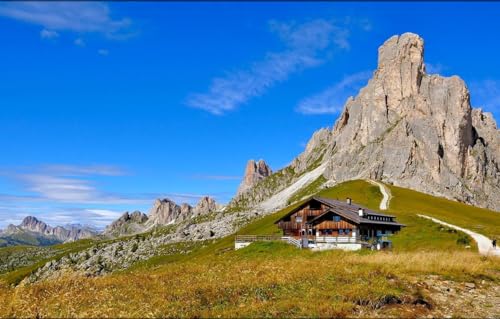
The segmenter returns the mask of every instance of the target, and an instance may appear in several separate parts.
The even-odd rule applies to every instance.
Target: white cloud
[[[432,64],[434,63],[425,63],[426,71],[429,74],[442,74],[442,73],[446,68],[445,66],[440,63]]]
[[[325,90],[317,94],[301,100],[296,108],[297,112],[308,115],[327,114],[333,114],[341,111],[346,100],[350,96],[355,95],[360,88],[365,85],[372,73],[368,71],[363,71],[345,77],[339,82],[331,86]]]
[[[106,49],[99,49],[98,52],[99,55],[105,56],[109,55],[109,51]]]
[[[118,176],[127,175],[124,169],[116,166],[106,165],[94,165],[80,166],[76,165],[54,164],[51,165],[43,165],[38,169],[42,171],[60,175],[91,175],[114,176]]]
[[[226,193],[206,194],[182,193],[120,193],[105,191],[98,183],[103,177],[114,178],[127,174],[120,167],[106,165],[96,165],[84,166],[55,164],[33,167],[19,167],[7,169],[0,171],[0,176],[7,177],[15,182],[20,190],[14,194],[0,194],[0,228],[5,227],[10,223],[19,224],[24,217],[32,215],[54,226],[69,224],[80,223],[103,227],[126,211],[140,210],[146,213],[156,198],[168,198],[178,203],[186,202],[195,205],[201,197],[207,195],[212,197],[219,201],[231,195]]]
[[[323,53],[334,46],[344,49],[349,49],[348,30],[338,27],[328,20],[315,20],[302,24],[290,23],[270,22],[270,29],[278,35],[287,48],[280,52],[268,52],[263,60],[254,63],[247,69],[229,73],[225,76],[213,79],[208,93],[189,95],[186,105],[202,109],[216,115],[220,115],[235,109],[254,97],[260,96],[276,84],[285,80],[292,74],[308,68],[317,66],[324,62]]]
[[[126,174],[123,169],[115,166],[103,165],[80,166],[74,165],[64,165],[56,164],[54,165],[45,165],[38,167],[19,168],[17,173],[12,173],[11,169],[0,173],[0,174],[11,178],[20,183],[25,191],[20,195],[16,195],[0,194],[0,200],[3,202],[56,202],[96,204],[127,204],[144,203],[151,198],[146,196],[119,194],[101,191],[97,187],[94,181],[93,177],[100,176],[122,176]]]
[[[76,46],[85,47],[86,45],[85,41],[81,38],[78,38],[74,40],[74,43]]]
[[[480,107],[488,111],[498,114],[497,112],[500,112],[500,81],[496,80],[488,79],[489,80],[476,81],[471,83],[469,87],[471,94],[471,100],[475,107]]]
[[[126,36],[127,30],[131,25],[131,21],[126,18],[115,19],[111,17],[111,13],[107,4],[96,2],[75,2],[71,1],[63,2],[49,1],[47,2],[6,2],[0,4],[0,16],[2,16],[41,26],[47,29],[59,31],[88,32],[100,33],[110,37],[119,37]]]
[[[46,30],[48,29],[44,29],[40,31],[40,37],[43,39],[53,39],[59,37],[59,35],[56,31]]]
[[[90,185],[89,181],[72,178],[68,178],[36,174],[28,174],[17,177],[27,185],[28,191],[36,193],[42,197],[50,200],[66,202],[86,202],[98,196],[97,192],[95,188]]]

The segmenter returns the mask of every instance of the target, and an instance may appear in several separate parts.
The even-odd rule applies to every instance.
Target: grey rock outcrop
[[[220,209],[220,207],[213,198],[212,198],[208,196],[203,196],[199,201],[195,208],[194,209],[195,215],[201,215],[211,213],[216,211]]]
[[[245,174],[241,183],[238,190],[237,194],[242,194],[255,185],[261,180],[267,177],[272,174],[271,168],[267,165],[265,161],[261,159],[257,163],[253,160],[249,160],[246,166]]]
[[[155,200],[154,204],[150,212],[149,216],[148,225],[165,225],[172,224],[177,221],[181,213],[181,207],[174,202],[170,200],[165,198],[166,199],[159,199]]]
[[[148,220],[148,216],[140,211],[135,211],[132,213],[126,212],[116,220],[107,226],[103,234],[107,236],[117,237],[125,235],[129,235],[138,233],[142,232],[146,229],[145,224]]]
[[[329,163],[324,176],[337,182],[358,178],[372,178],[423,192],[493,209],[500,210],[500,157],[498,153],[499,133],[491,116],[471,108],[469,92],[464,82],[458,76],[446,77],[425,74],[424,43],[418,35],[407,33],[389,39],[379,49],[378,67],[368,85],[360,91],[357,97],[348,100],[340,117],[335,124],[325,159]]]
[[[400,36],[393,36],[379,48],[378,67],[366,86],[362,88],[356,97],[350,97],[332,130],[322,129],[315,133],[303,153],[293,160],[291,165],[268,177],[272,182],[258,184],[235,197],[233,203],[252,207],[294,183],[303,174],[319,166],[325,167],[323,175],[330,185],[349,180],[370,178],[434,195],[500,211],[500,134],[492,115],[471,107],[469,92],[464,82],[458,76],[446,77],[426,74],[424,59],[424,42],[417,34],[406,33]]]
[[[145,223],[150,227],[156,225],[168,225],[176,223],[177,224],[197,216],[214,212],[221,209],[222,207],[216,203],[214,199],[208,196],[202,196],[195,207],[193,207],[186,203],[179,205],[168,199],[157,199],[154,204],[149,215],[149,220]]]

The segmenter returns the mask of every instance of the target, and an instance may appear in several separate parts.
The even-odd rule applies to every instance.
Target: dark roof
[[[385,217],[394,217],[396,216],[379,213],[381,212],[374,211],[363,206],[356,204],[353,202],[350,204],[344,201],[335,200],[322,197],[317,197],[315,196],[311,198],[314,199],[323,203],[331,207],[337,207],[345,211],[354,212],[357,216],[358,212],[359,208],[360,208],[364,209],[365,213],[369,215]]]
[[[347,202],[341,201],[320,197],[315,196],[310,199],[306,203],[312,200],[318,201],[328,206],[330,209],[318,216],[307,222],[311,223],[325,215],[332,212],[352,221],[357,224],[381,224],[399,226],[405,226],[394,221],[381,221],[373,220],[364,217],[369,215],[380,217],[387,217],[394,218],[395,216],[383,214],[372,210],[354,203],[348,204]],[[281,218],[280,220],[289,216],[296,212],[302,205],[300,206]],[[365,216],[361,217],[358,212],[361,207],[364,210]]]

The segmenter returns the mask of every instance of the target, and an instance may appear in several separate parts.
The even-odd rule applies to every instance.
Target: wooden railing
[[[302,248],[302,243],[300,239],[297,239],[293,237],[282,236],[276,235],[236,235],[235,240],[236,243],[245,243],[261,241],[283,241],[287,243],[297,247],[298,248]]]
[[[360,237],[344,236],[318,236],[312,239],[315,241],[321,243],[357,243],[361,242]]]
[[[265,241],[277,241],[282,240],[282,237],[278,235],[236,235],[235,240],[237,242],[246,242]]]
[[[302,241],[298,239],[291,237],[283,237],[282,239],[286,241],[288,243],[294,246],[295,246],[300,249],[301,247],[302,249]]]

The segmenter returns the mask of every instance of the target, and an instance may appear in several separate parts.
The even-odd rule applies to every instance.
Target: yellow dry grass
[[[258,243],[241,250],[194,260],[186,260],[172,263],[147,272],[140,270],[97,278],[73,276],[16,288],[0,287],[0,316],[31,317],[35,316],[48,317],[177,317],[335,317],[356,315],[356,306],[373,307],[379,305],[389,296],[410,300],[419,293],[408,284],[412,279],[432,274],[459,281],[474,281],[485,280],[496,283],[500,282],[500,259],[481,257],[472,252],[461,251],[449,252],[372,252],[357,253],[337,251],[318,253],[299,250],[281,243]]]

